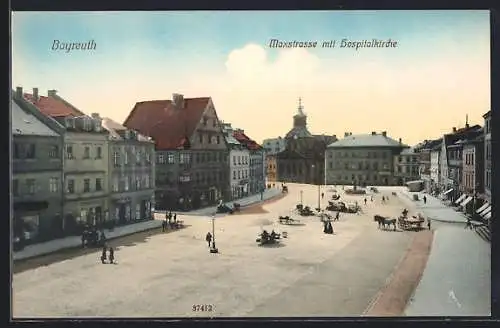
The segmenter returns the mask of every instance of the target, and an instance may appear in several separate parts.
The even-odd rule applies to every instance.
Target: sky
[[[437,138],[457,127],[464,126],[467,114],[470,124],[483,124],[482,115],[490,110],[490,28],[488,11],[192,11],[178,12],[12,12],[12,87],[21,86],[27,91],[36,86],[44,96],[48,89],[56,89],[58,94],[88,114],[95,112],[122,123],[137,101],[172,99],[172,93],[181,93],[187,98],[211,96],[220,119],[242,129],[256,141],[283,136],[291,129],[300,96],[308,119],[308,128],[314,134],[337,135],[340,139],[346,131],[354,134],[386,131],[389,136],[411,145],[426,139]],[[344,38],[350,41],[377,40],[397,42],[397,47],[381,48],[341,48],[340,43]],[[318,41],[317,48],[270,48],[270,39],[286,41]],[[53,50],[54,39],[60,42],[95,42],[96,50]],[[321,48],[322,41],[336,40],[336,48]]]

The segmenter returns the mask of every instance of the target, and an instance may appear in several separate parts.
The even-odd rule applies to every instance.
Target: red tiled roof
[[[53,118],[57,117],[74,116],[76,117],[86,115],[68,104],[58,97],[51,97],[39,96],[38,101],[34,101],[33,95],[25,93],[23,97],[34,105],[44,114]]]
[[[171,100],[159,100],[139,102],[133,108],[123,125],[140,133],[151,137],[155,140],[156,148],[161,150],[172,149],[177,149],[184,146],[185,143],[194,132],[210,99],[209,97],[204,97],[200,98],[184,98],[184,108],[180,109],[176,108]]]
[[[246,145],[249,150],[258,150],[262,148],[262,147],[253,140],[248,137],[247,135],[242,132],[238,131],[234,131],[233,133],[233,137],[241,143],[245,145]]]

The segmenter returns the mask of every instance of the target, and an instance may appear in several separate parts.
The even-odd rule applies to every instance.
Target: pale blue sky
[[[466,85],[457,86],[455,81],[472,80],[470,85],[487,89],[466,103],[477,108],[460,108],[457,118],[468,114],[474,120],[489,109],[489,11],[343,11],[275,12],[247,11],[201,12],[21,12],[13,13],[12,25],[13,61],[13,86],[22,85],[26,88],[58,89],[63,96],[87,112],[99,111],[121,122],[136,102],[152,98],[170,98],[172,92],[183,91],[187,97],[212,96],[220,115],[244,128],[246,124],[257,140],[282,134],[288,129],[298,93],[302,93],[306,108],[310,113],[311,131],[320,133],[341,134],[343,127],[326,125],[318,116],[325,110],[321,103],[308,98],[316,97],[301,78],[292,87],[272,85],[283,97],[282,101],[273,100],[272,110],[286,118],[284,123],[269,125],[262,131],[261,125],[242,119],[241,113],[261,112],[248,102],[231,100],[237,92],[242,97],[255,98],[256,88],[262,88],[262,83],[246,84],[237,90],[228,90],[229,82],[225,80],[229,54],[250,44],[259,45],[266,51],[266,61],[270,65],[278,61],[279,51],[267,48],[267,42],[272,38],[287,40],[324,40],[348,38],[353,40],[377,38],[398,40],[398,49],[365,49],[358,51],[343,49],[312,49],[308,51],[318,63],[313,75],[307,77],[321,81],[333,81],[336,86],[349,74],[349,67],[355,71],[368,65],[372,69],[385,72],[378,82],[373,72],[363,78],[377,87],[384,83],[391,86],[407,82],[401,71],[421,67],[431,72],[445,62],[449,73],[461,68],[465,71],[458,77],[435,76],[428,79],[444,79],[440,84],[453,84],[452,90],[443,93],[443,97],[456,97],[460,88],[467,89]],[[50,50],[54,39],[73,42],[95,40],[97,47],[96,51],[64,53]],[[402,104],[389,103],[384,97],[369,104],[393,111],[402,109]],[[444,122],[425,133],[440,134],[443,129],[449,129],[455,122]],[[347,119],[352,130],[366,130],[368,126]],[[123,90],[125,98],[110,103],[110,98],[115,97],[117,90]],[[411,131],[412,141],[418,141],[423,132]],[[365,86],[358,89],[352,82],[351,93],[361,93]],[[344,104],[333,102],[324,105],[332,109]],[[421,103],[427,108],[437,108],[436,99],[430,104]],[[387,130],[395,129],[394,133],[403,134],[396,126],[388,126]],[[322,90],[322,98],[336,90]],[[361,115],[366,115],[366,106],[360,105]],[[417,81],[409,72],[406,79]],[[444,111],[457,111],[457,108],[443,108]],[[283,88],[291,92],[283,94]]]

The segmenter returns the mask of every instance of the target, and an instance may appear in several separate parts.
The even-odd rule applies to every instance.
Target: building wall
[[[265,189],[265,180],[264,169],[265,165],[264,156],[264,150],[251,150],[250,153],[250,194],[258,193]]]
[[[453,188],[453,192],[450,192],[449,197],[454,200],[461,196],[462,189],[461,191],[463,172],[463,166],[462,168],[463,161],[462,157],[463,149],[462,145],[447,146],[448,168],[448,188]]]
[[[14,135],[12,141],[13,145],[12,168],[12,191],[15,227],[18,222],[24,221],[28,222],[29,239],[49,239],[62,230],[62,215],[63,209],[62,205],[63,185],[62,162],[62,137],[52,137],[25,135]],[[26,147],[34,147],[34,157],[26,158],[27,153],[22,150]],[[42,203],[46,204],[39,207],[34,205]]]
[[[284,150],[285,150],[286,143],[285,145],[285,139],[280,137],[279,138],[275,138],[265,139],[262,146],[264,147],[267,156],[268,155],[274,155]]]
[[[431,152],[431,158],[430,173],[432,187],[431,185],[433,192],[435,188],[439,188],[439,184],[441,183],[441,151],[439,150],[434,150],[432,151]]]
[[[108,133],[86,132],[71,132],[67,131],[64,137],[64,184],[65,188],[64,203],[65,228],[71,229],[74,219],[79,225],[85,223],[92,225],[104,222],[108,210],[109,178],[108,172],[109,166]],[[86,180],[90,183],[88,191],[85,190]],[[85,151],[86,147],[88,147],[89,152],[87,157]],[[99,182],[100,180],[100,189],[98,188]]]
[[[324,143],[312,137],[295,139],[286,139],[286,151],[277,154],[277,181],[296,183],[319,184],[323,184],[325,180],[325,151],[326,147]],[[301,155],[297,157],[294,152]]]
[[[477,192],[478,193],[483,193],[484,189],[484,185],[483,178],[484,170],[483,157],[482,144],[472,143],[464,146],[463,151],[463,175],[462,182],[463,182],[461,190],[469,195],[473,195]]]
[[[431,193],[431,154],[430,149],[422,149],[419,153],[420,158],[419,159],[419,164],[420,162],[419,169],[420,179],[424,181],[424,188],[426,192]]]
[[[485,118],[484,127],[484,196],[485,200],[491,203],[491,187],[492,183],[491,172],[491,155],[492,151],[491,138],[491,116],[487,115]]]
[[[351,184],[355,183],[359,185],[365,184],[368,185],[393,185],[397,183],[394,177],[394,166],[393,162],[394,156],[394,151],[389,148],[328,148],[326,151],[326,184]]]
[[[109,155],[110,159],[109,164],[109,188],[110,192],[109,213],[109,219],[122,223],[138,220],[152,219],[151,208],[154,202],[155,178],[155,160],[154,143],[150,142],[133,140],[110,140]]]
[[[231,195],[232,199],[237,199],[245,196],[249,194],[250,174],[250,154],[248,150],[242,146],[237,146],[236,148],[231,150],[229,158],[230,172],[229,179],[231,187]]]
[[[418,153],[408,154],[403,154],[394,156],[394,176],[398,185],[403,185],[407,182],[417,180],[421,177],[419,175],[420,161],[419,163],[420,156]]]
[[[276,156],[274,155],[268,155],[266,156],[267,174],[267,182],[269,183],[278,181],[277,178],[277,165]]]
[[[442,190],[445,190],[452,187],[448,180],[448,164],[447,149],[446,144],[443,140],[441,147],[440,163],[439,161],[440,169],[440,179],[439,184]]]

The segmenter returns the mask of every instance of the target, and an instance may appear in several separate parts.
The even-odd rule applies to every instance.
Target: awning
[[[488,212],[484,217],[484,219],[489,219],[487,220],[491,219],[491,212]]]
[[[453,188],[452,188],[448,190],[443,193],[443,195],[446,195],[453,191]]]
[[[466,194],[463,194],[453,203],[458,204],[464,200],[467,196]]]
[[[484,210],[489,206],[489,204],[487,201],[486,203],[482,205],[479,209],[476,210],[476,213],[480,213]]]
[[[406,182],[406,185],[411,184],[424,183],[424,181],[422,180],[413,180],[415,181],[410,181]]]
[[[463,206],[465,206],[474,198],[469,196],[464,200],[463,201],[460,205]]]
[[[491,206],[488,206],[487,208],[480,213],[480,215],[484,217],[486,214],[491,212]]]

